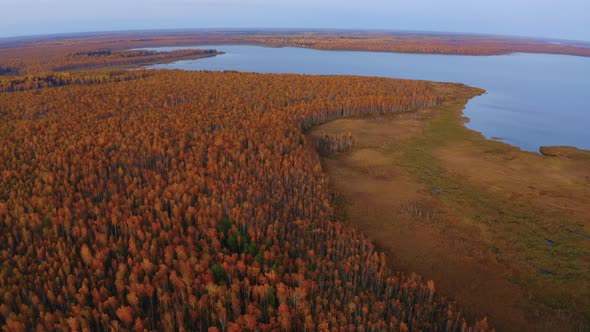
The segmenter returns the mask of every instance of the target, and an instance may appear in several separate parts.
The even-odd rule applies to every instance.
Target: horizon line
[[[255,30],[303,32],[324,32],[328,31],[337,32],[378,32],[401,33],[423,35],[432,34],[444,36],[470,36],[493,37],[527,39],[534,39],[546,41],[554,41],[577,42],[588,44],[590,40],[559,38],[535,36],[512,35],[472,32],[461,32],[443,31],[421,30],[399,29],[389,29],[385,28],[381,29],[373,28],[368,29],[348,28],[318,28],[286,27],[215,27],[204,27],[200,28],[169,28],[147,29],[132,29],[96,30],[73,32],[61,32],[42,34],[28,34],[0,37],[0,41],[14,41],[38,38],[46,38],[44,39],[59,38],[76,37],[96,35],[122,34],[126,33],[169,32],[213,31],[228,31],[243,32]]]

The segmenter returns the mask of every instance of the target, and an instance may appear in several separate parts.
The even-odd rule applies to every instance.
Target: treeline
[[[18,75],[18,70],[15,68],[10,67],[8,66],[4,66],[0,65],[0,76],[7,75]]]
[[[550,43],[546,41],[532,39],[488,36],[479,36],[408,34],[399,34],[383,32],[360,32],[358,33],[314,33],[270,34],[255,34],[250,36],[251,40],[256,43],[277,46],[308,47],[313,49],[334,50],[349,50],[387,52],[427,54],[472,55],[501,55],[520,52],[525,53],[538,53],[590,56],[590,47],[585,47],[563,43]]]
[[[326,134],[322,137],[318,138],[315,145],[319,152],[326,154],[333,154],[338,153],[347,152],[351,151],[354,146],[354,139],[351,132],[345,132],[340,134],[334,135],[330,135]]]
[[[133,65],[137,66],[141,65],[174,61],[185,59],[195,59],[217,55],[217,50],[178,50],[161,52],[157,51],[143,50],[115,51],[105,50],[96,51],[78,52],[66,55],[62,58],[52,62],[53,64],[52,71],[65,71],[69,70],[108,67],[127,66]]]
[[[413,275],[402,275],[389,269],[384,255],[356,230],[334,219],[327,180],[322,172],[319,157],[301,129],[340,116],[403,111],[439,103],[466,86],[415,81],[339,76],[269,75],[237,73],[166,71],[134,71],[141,79],[93,85],[69,85],[59,88],[0,94],[0,320],[6,331],[43,330],[244,330],[332,330],[468,331],[489,329],[485,320],[470,326],[455,306],[437,294],[434,283]]]
[[[177,60],[196,59],[214,56],[220,53],[212,49],[192,50],[188,49],[182,50],[167,51],[131,50],[122,50],[110,49],[117,46],[118,42],[100,43],[95,41],[82,44],[75,42],[51,43],[47,45],[37,45],[30,47],[0,48],[0,75],[39,75],[44,73],[59,72],[75,70],[126,68],[135,68],[143,65],[172,62]],[[128,44],[127,49],[133,47]]]
[[[145,71],[141,72],[133,71],[97,71],[93,72],[73,72],[51,73],[38,75],[18,76],[7,78],[0,78],[0,93],[5,92],[19,92],[31,90],[58,87],[68,85],[88,85],[106,83],[110,83],[133,80],[147,77],[151,74]]]
[[[542,39],[490,36],[380,32],[341,32],[319,31],[303,32],[278,30],[224,31],[203,31],[167,32],[160,31],[136,33],[131,32],[108,35],[54,39],[49,38],[3,45],[0,40],[0,65],[15,69],[21,74],[33,74],[50,71],[57,67],[66,67],[62,62],[67,54],[72,54],[76,57],[105,57],[121,51],[135,48],[190,45],[247,44],[254,45],[307,47],[316,49],[335,50],[348,50],[435,54],[496,55],[520,52],[590,56],[590,47],[578,43],[568,42],[552,43]]]

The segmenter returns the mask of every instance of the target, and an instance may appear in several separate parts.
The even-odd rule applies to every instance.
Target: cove
[[[278,48],[238,45],[202,45],[204,46],[147,48],[162,51],[180,49],[213,48],[226,53],[212,58],[179,61],[172,63],[146,66],[155,69],[212,70],[233,70],[249,72],[371,76],[425,80],[445,82],[457,82],[485,89],[487,93],[469,101],[464,112],[469,121],[466,126],[471,129],[480,132],[487,138],[495,138],[528,151],[538,152],[540,146],[565,145],[590,150],[590,58],[560,55],[518,53],[498,56],[470,56],[348,51],[327,51],[290,47]]]

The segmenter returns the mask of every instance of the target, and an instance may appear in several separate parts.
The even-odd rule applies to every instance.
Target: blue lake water
[[[167,64],[154,65],[147,68],[197,70],[232,70],[267,73],[332,74],[374,76],[452,82],[459,82],[486,89],[487,93],[470,101],[464,112],[470,120],[466,127],[480,132],[488,138],[497,137],[508,143],[529,151],[538,151],[540,146],[555,145],[568,145],[590,150],[590,58],[558,55],[536,54],[517,54],[498,56],[468,56],[411,54],[347,51],[324,51],[301,48],[272,48],[255,46],[207,45],[208,46],[150,48],[157,50],[197,48],[216,49],[227,53],[215,57],[195,60],[185,60]]]

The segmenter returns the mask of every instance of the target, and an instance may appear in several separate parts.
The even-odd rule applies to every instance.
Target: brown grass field
[[[463,126],[462,109],[466,101],[479,92],[465,88],[463,99],[429,111],[398,115],[390,117],[341,119],[313,128],[309,133],[311,139],[351,131],[355,141],[353,152],[323,156],[323,165],[332,183],[342,216],[350,223],[357,227],[391,256],[396,268],[416,272],[438,281],[440,291],[463,305],[468,316],[488,315],[491,323],[501,331],[545,330],[550,331],[587,329],[590,315],[590,236],[590,159],[584,152],[560,148],[543,149],[549,156],[526,152],[497,141],[488,140]]]

